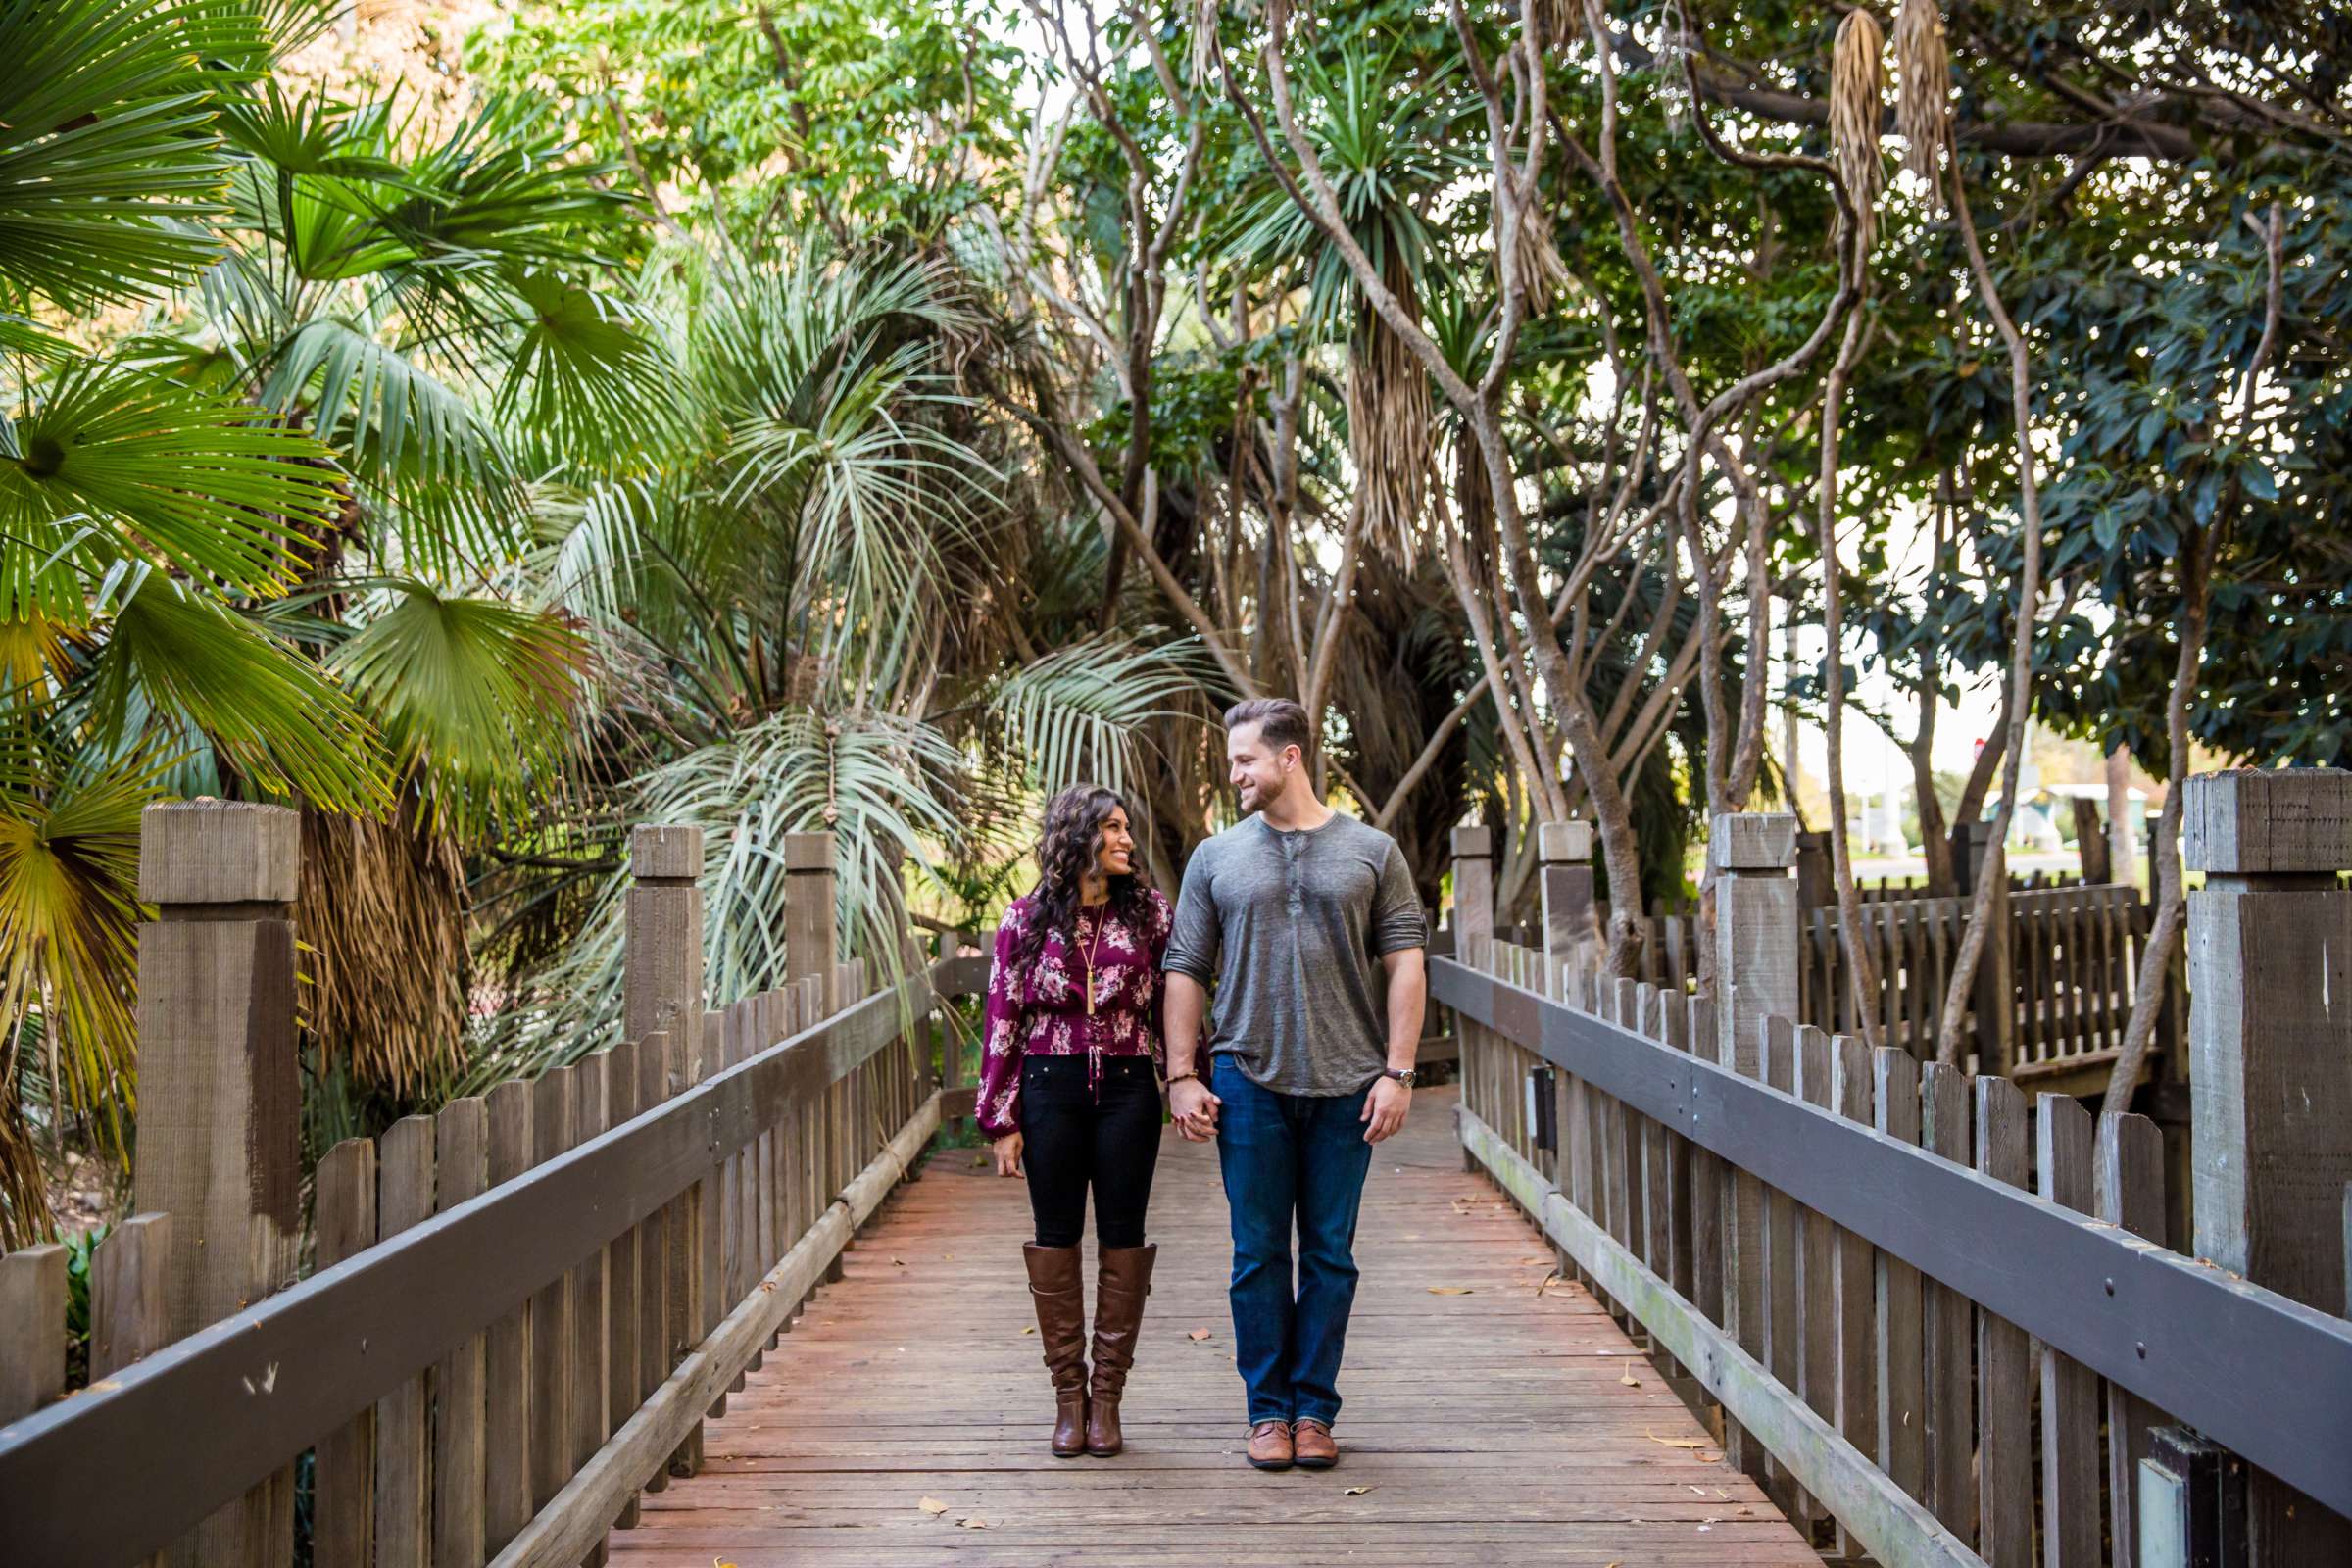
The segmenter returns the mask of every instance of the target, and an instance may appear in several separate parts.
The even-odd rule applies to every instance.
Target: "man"
[[[1330,1430],[1342,1403],[1336,1385],[1357,1276],[1351,1249],[1371,1149],[1405,1123],[1426,996],[1424,914],[1402,852],[1387,834],[1323,805],[1314,792],[1305,755],[1313,740],[1306,711],[1287,699],[1243,702],[1225,714],[1230,771],[1246,818],[1195,849],[1184,875],[1166,957],[1165,1038],[1171,1115],[1188,1140],[1216,1138],[1233,1237],[1232,1311],[1250,1422],[1249,1462],[1259,1469],[1329,1468],[1339,1457]],[[1210,984],[1216,986],[1207,1082],[1194,1067]],[[1295,1220],[1299,1242],[1295,1294],[1291,1238]]]

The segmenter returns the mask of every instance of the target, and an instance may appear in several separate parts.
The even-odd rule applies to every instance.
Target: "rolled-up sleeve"
[[[1205,986],[1213,984],[1220,946],[1221,930],[1212,893],[1212,875],[1197,849],[1182,880],[1171,930],[1161,961],[1162,972],[1184,974]]]
[[[1377,956],[1427,945],[1426,916],[1405,857],[1401,849],[1392,841],[1388,846],[1381,868],[1371,927],[1372,947]]]

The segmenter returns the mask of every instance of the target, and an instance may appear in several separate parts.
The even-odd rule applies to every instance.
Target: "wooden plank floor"
[[[1232,1366],[1226,1212],[1213,1151],[1167,1134],[1152,1212],[1159,1258],[1142,1348],[1123,1410],[1129,1450],[1119,1458],[1055,1460],[1045,1447],[1052,1407],[1018,1256],[1030,1222],[1022,1187],[983,1169],[977,1152],[947,1151],[891,1200],[847,1256],[845,1281],[825,1289],[708,1434],[706,1473],[645,1497],[641,1527],[611,1536],[612,1560],[628,1568],[767,1568],[783,1564],[1778,1564],[1813,1568],[1819,1560],[1753,1484],[1736,1471],[1589,1295],[1554,1281],[1545,1245],[1484,1177],[1464,1174],[1452,1133],[1453,1090],[1424,1090],[1406,1131],[1375,1152],[1356,1250],[1363,1271],[1342,1378],[1344,1461],[1331,1472],[1260,1474],[1243,1464],[1243,1391]]]

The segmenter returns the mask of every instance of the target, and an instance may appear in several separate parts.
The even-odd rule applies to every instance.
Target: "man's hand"
[[[1020,1131],[1012,1131],[994,1141],[992,1151],[997,1176],[1026,1179],[1021,1165],[1025,1139]]]
[[[1364,1136],[1367,1143],[1378,1144],[1401,1129],[1409,1112],[1412,1089],[1397,1080],[1383,1076],[1373,1087],[1359,1119],[1369,1124]]]
[[[1188,1141],[1199,1142],[1215,1137],[1217,1112],[1222,1102],[1200,1078],[1186,1078],[1170,1087],[1168,1094],[1171,1116],[1180,1132]]]

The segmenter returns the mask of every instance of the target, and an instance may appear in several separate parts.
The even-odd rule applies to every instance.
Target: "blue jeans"
[[[1330,1424],[1342,1405],[1336,1384],[1358,1275],[1351,1250],[1371,1152],[1360,1117],[1369,1089],[1342,1097],[1309,1097],[1281,1094],[1255,1084],[1224,1054],[1212,1057],[1211,1090],[1221,1100],[1216,1140],[1233,1236],[1233,1271],[1230,1289],[1239,1369],[1245,1382],[1249,1421],[1314,1419]],[[1299,1239],[1294,1291],[1292,1241],[1294,1219]]]

